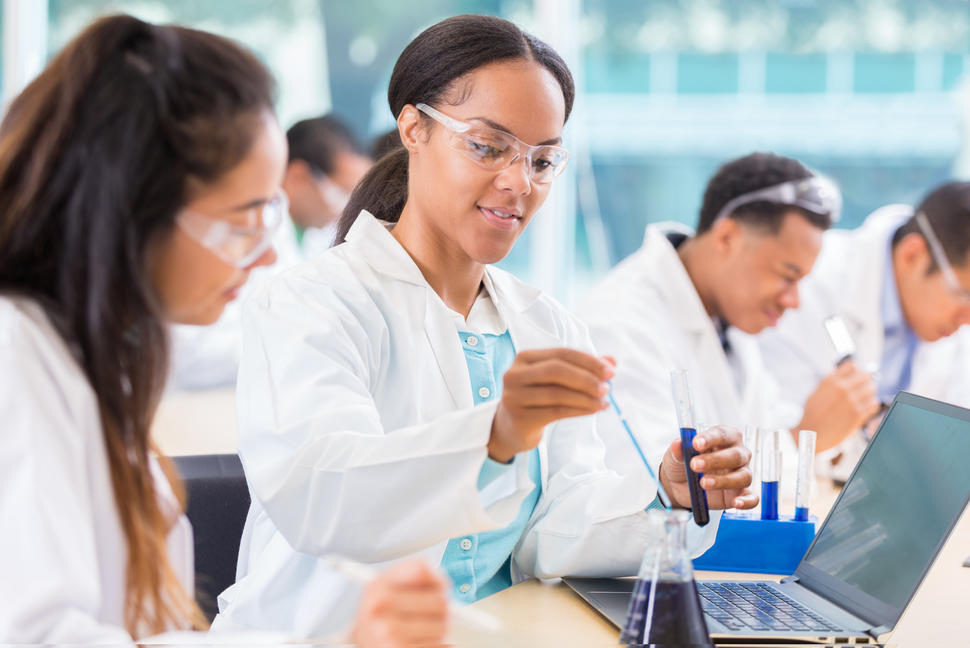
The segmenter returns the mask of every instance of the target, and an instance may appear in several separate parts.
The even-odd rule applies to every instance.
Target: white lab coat
[[[732,349],[731,360],[723,350],[717,331],[677,253],[665,234],[672,230],[688,234],[684,227],[661,224],[647,226],[643,246],[616,266],[591,292],[576,312],[587,322],[597,351],[612,356],[618,361],[612,391],[646,455],[657,463],[671,442],[678,437],[679,428],[671,385],[671,371],[687,370],[697,424],[733,426],[742,431],[745,425],[772,426],[779,415],[773,410],[777,388],[764,368],[755,338],[731,327],[726,334]],[[622,474],[644,474],[643,467],[627,435],[608,412],[600,413],[599,431],[607,447],[607,465]],[[793,450],[794,442],[782,441]]]
[[[474,406],[466,363],[451,312],[425,280],[417,266],[380,221],[363,211],[344,244],[283,274],[255,294],[245,306],[243,355],[238,383],[239,447],[254,500],[242,539],[237,583],[221,597],[221,613],[234,626],[324,634],[312,600],[327,596],[329,575],[319,568],[318,556],[335,553],[372,564],[418,554],[437,566],[449,538],[503,527],[512,521],[531,488],[526,461],[517,460],[510,470],[479,492],[476,480],[485,458],[496,402]],[[656,494],[653,490],[628,488],[623,478],[603,468],[603,446],[595,433],[593,416],[549,425],[539,446],[542,495],[514,554],[513,579],[575,575],[627,575],[636,573],[645,543],[645,508]],[[488,267],[484,284],[508,327],[517,351],[562,346],[591,349],[585,330],[556,303],[497,268]],[[713,524],[693,542],[697,545],[713,541]]]
[[[38,304],[26,298],[0,297],[0,409],[3,419],[0,441],[0,570],[0,643],[65,644],[112,644],[133,642],[124,627],[126,543],[118,517],[96,398],[81,368]],[[193,586],[193,549],[191,528],[187,519],[180,514],[168,537],[169,558],[178,578],[190,593]],[[164,476],[155,464],[156,482],[164,509],[176,515],[178,505]]]
[[[890,205],[875,212],[856,230],[832,230],[825,233],[822,250],[812,271],[800,284],[800,308],[786,312],[775,329],[763,332],[758,338],[767,366],[781,387],[781,398],[788,404],[791,415],[797,420],[805,401],[825,375],[832,371],[839,358],[823,326],[823,320],[832,315],[842,315],[857,347],[855,362],[862,368],[878,369],[883,354],[884,336],[882,298],[890,240],[896,230],[912,213],[912,208],[905,205]],[[913,360],[911,384],[907,391],[970,407],[970,331],[964,327],[953,336],[931,343],[919,343]]]

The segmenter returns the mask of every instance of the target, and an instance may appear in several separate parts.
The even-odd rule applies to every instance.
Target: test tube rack
[[[807,521],[798,521],[789,515],[779,515],[778,520],[764,520],[743,512],[725,512],[721,517],[714,545],[709,550],[693,561],[694,570],[725,571],[789,575],[793,573],[813,540],[816,529],[817,518],[810,515]]]

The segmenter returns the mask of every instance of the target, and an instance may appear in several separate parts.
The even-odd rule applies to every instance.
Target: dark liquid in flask
[[[700,526],[706,525],[709,521],[709,514],[706,493],[700,486],[700,475],[694,472],[690,467],[691,459],[699,454],[693,446],[693,440],[696,434],[696,430],[691,428],[681,428],[681,446],[683,454],[693,515],[696,524]]]
[[[649,635],[644,637],[649,603],[651,581],[638,580],[635,587],[620,642],[629,646],[679,646],[704,647],[713,646],[708,632],[696,587],[695,582],[657,582]]]

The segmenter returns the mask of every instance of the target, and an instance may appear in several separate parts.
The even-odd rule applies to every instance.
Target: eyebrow
[[[245,211],[259,207],[269,202],[270,198],[257,198],[244,204],[239,205],[231,208],[229,211],[238,212]]]
[[[801,276],[803,273],[800,267],[794,264],[787,262],[783,264],[785,268],[793,272],[799,276]]]
[[[482,122],[491,127],[516,137],[512,130],[496,122],[484,117],[472,117],[465,121],[476,120]],[[539,143],[537,146],[558,145],[562,143],[562,138],[560,136]]]

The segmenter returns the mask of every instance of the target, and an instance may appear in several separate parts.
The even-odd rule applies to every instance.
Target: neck
[[[709,249],[708,241],[702,236],[689,238],[682,243],[677,250],[678,255],[698,295],[707,314],[712,317],[719,315],[716,303],[714,286],[716,274],[716,270],[710,260],[713,258],[713,250]]]
[[[452,240],[430,225],[430,219],[421,216],[409,201],[402,211],[400,219],[390,233],[411,257],[430,286],[448,307],[466,318],[479,292],[484,273],[484,265],[472,259]]]

